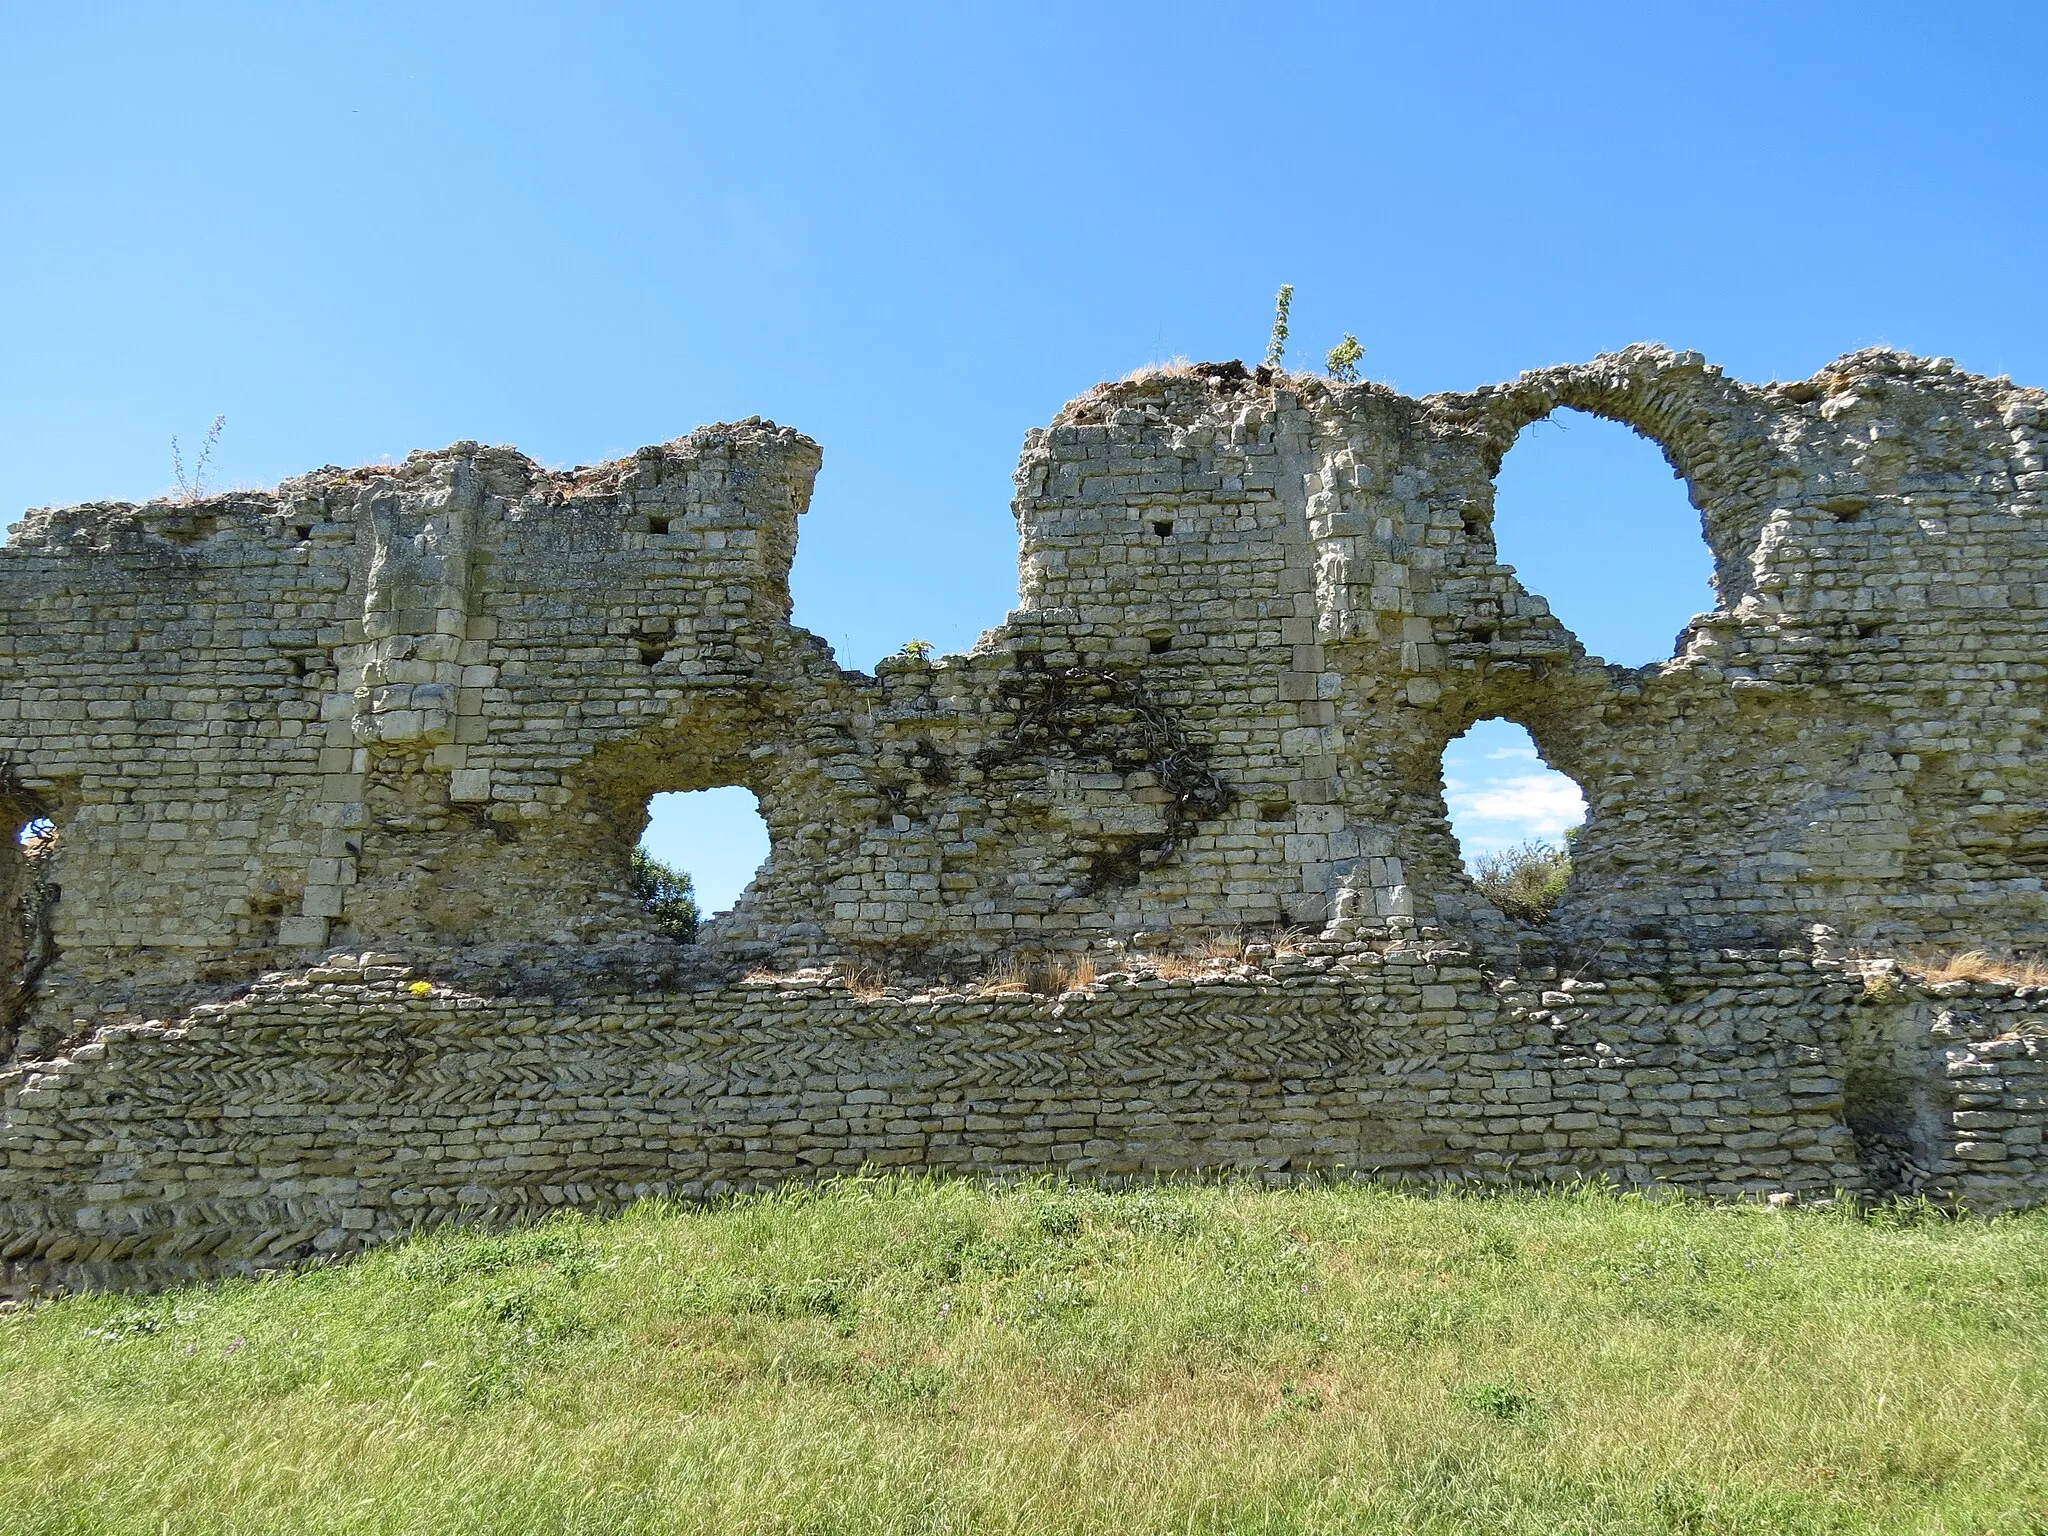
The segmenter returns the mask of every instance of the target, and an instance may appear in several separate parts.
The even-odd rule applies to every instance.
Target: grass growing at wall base
[[[859,1180],[699,1212],[644,1207],[611,1222],[560,1221],[505,1235],[435,1236],[334,1270],[157,1296],[77,1298],[0,1318],[0,1523],[12,1532],[546,1532],[2042,1532],[2048,1521],[2048,1219],[1945,1220],[1659,1203],[1601,1194],[1428,1199],[1348,1186],[1280,1192],[1167,1187],[1125,1193]]]

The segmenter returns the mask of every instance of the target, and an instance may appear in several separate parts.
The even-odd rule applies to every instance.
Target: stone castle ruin
[[[789,622],[788,572],[820,449],[795,431],[753,418],[566,474],[476,443],[198,501],[32,511],[0,554],[0,803],[27,839],[0,839],[0,1027],[6,1047],[0,1250],[16,1285],[146,1283],[342,1252],[427,1222],[710,1193],[867,1165],[1115,1179],[1194,1170],[1501,1181],[1594,1177],[1720,1193],[1917,1192],[1987,1207],[2028,1203],[2048,1188],[2048,996],[2000,982],[1921,984],[1883,959],[1936,947],[2018,949],[2048,940],[2048,776],[2040,755],[2048,638],[2048,395],[1886,350],[1854,353],[1798,384],[1744,385],[1690,354],[1643,346],[1468,393],[1425,397],[1214,363],[1096,387],[1027,439],[1017,476],[1020,606],[965,657],[894,657],[866,676]],[[1664,665],[1604,666],[1495,557],[1492,477],[1524,427],[1567,405],[1626,424],[1659,444],[1701,513],[1719,594]],[[1467,881],[1444,811],[1441,751],[1478,718],[1516,720],[1588,797],[1565,900],[1540,928],[1503,915]],[[758,796],[773,852],[737,908],[679,946],[629,894],[628,865],[654,793],[727,785]]]

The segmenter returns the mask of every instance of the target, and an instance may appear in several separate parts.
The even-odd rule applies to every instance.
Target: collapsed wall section
[[[1801,921],[1820,921],[1867,945],[2032,943],[2048,923],[2040,886],[2048,837],[2034,693],[2044,667],[2043,394],[1964,374],[1949,363],[1876,350],[1846,357],[1806,382],[1758,387],[1731,383],[1697,361],[1630,350],[1618,358],[1535,376],[1455,402],[1494,446],[1558,403],[1611,415],[1654,437],[1689,484],[1715,558],[1720,606],[1691,625],[1671,663],[1536,700],[1530,721],[1551,760],[1586,786],[1593,814],[1574,851],[1581,871],[1566,927],[1624,936],[1640,925],[1678,936],[1792,931]]]

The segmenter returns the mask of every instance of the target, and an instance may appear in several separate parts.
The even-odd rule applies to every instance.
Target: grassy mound
[[[859,1180],[697,1212],[648,1207],[607,1222],[565,1220],[506,1235],[434,1236],[330,1271],[149,1297],[81,1297],[0,1317],[0,1502],[8,1532],[1189,1532],[2042,1532],[2048,1523],[2048,1216],[1963,1221],[1655,1203],[1600,1194],[1430,1199],[1351,1187],[1272,1192],[1167,1187],[1130,1193]]]

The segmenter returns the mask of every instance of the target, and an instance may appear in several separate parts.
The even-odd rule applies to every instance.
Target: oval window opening
[[[755,796],[744,787],[728,786],[704,790],[655,794],[649,799],[648,821],[635,853],[635,894],[673,938],[693,939],[698,919],[707,920],[731,909],[770,853],[769,835]]]
[[[1524,429],[1503,461],[1496,482],[1493,531],[1499,560],[1515,568],[1523,588],[1545,601],[1591,655],[1631,668],[1672,658],[1677,637],[1692,617],[1716,608],[1712,556],[1704,540],[1700,515],[1658,446],[1623,424],[1562,407]]]
[[[1573,779],[1547,766],[1526,729],[1502,718],[1482,720],[1446,746],[1442,761],[1445,805],[1466,871],[1481,894],[1508,915],[1532,923],[1546,920],[1562,895],[1570,872],[1570,839],[1587,814],[1584,796]]]

